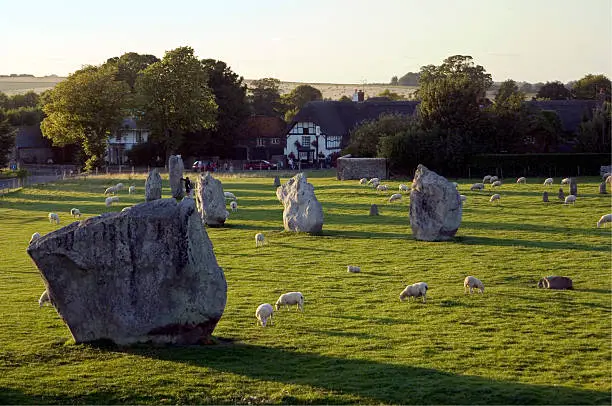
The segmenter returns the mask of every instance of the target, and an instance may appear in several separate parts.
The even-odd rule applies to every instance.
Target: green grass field
[[[37,300],[44,287],[39,273],[25,251],[32,232],[49,233],[57,228],[45,218],[50,210],[59,213],[64,226],[70,222],[69,209],[77,206],[86,218],[142,202],[145,177],[101,178],[60,182],[22,190],[0,197],[0,354],[0,403],[75,404],[199,404],[320,403],[469,404],[611,404],[611,227],[595,228],[600,215],[611,212],[610,196],[597,195],[598,178],[579,178],[579,198],[574,207],[560,204],[556,198],[560,178],[550,190],[551,204],[542,203],[543,179],[530,178],[527,185],[505,184],[500,188],[501,205],[489,204],[490,191],[470,193],[468,180],[459,180],[460,192],[467,195],[461,228],[453,242],[433,243],[414,241],[408,221],[409,199],[391,204],[385,202],[402,181],[391,181],[389,193],[379,193],[352,181],[340,182],[330,177],[309,177],[324,208],[325,220],[322,236],[283,232],[282,211],[270,177],[221,177],[225,190],[237,194],[239,207],[225,227],[207,229],[228,282],[228,300],[225,312],[214,333],[215,343],[207,346],[104,348],[74,344],[67,328],[52,307],[39,308]],[[254,312],[259,303],[274,303],[282,292],[300,290],[306,298],[304,314],[289,309],[275,313],[275,325],[265,328],[257,326]],[[121,203],[108,209],[104,205],[103,189],[118,182],[137,185],[138,195],[121,194]],[[574,279],[574,291],[537,290],[536,282],[545,275],[565,275]],[[429,286],[428,301],[399,302],[398,295],[407,284],[425,280]],[[480,278],[486,286],[484,295],[464,295],[463,280],[467,274]],[[263,231],[268,244],[255,249],[254,234]],[[371,203],[378,203],[382,216],[367,216]],[[362,266],[361,274],[347,274],[348,264]],[[164,196],[169,196],[166,178]]]

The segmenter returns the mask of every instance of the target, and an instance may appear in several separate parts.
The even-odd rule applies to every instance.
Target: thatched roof
[[[561,121],[564,131],[572,133],[578,130],[578,128],[584,117],[592,118],[593,109],[601,103],[595,100],[549,100],[547,101],[530,101],[526,103],[529,105],[544,110],[548,110],[555,111],[558,115]]]

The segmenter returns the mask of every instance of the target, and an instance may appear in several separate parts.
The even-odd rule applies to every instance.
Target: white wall
[[[312,122],[300,122],[295,124],[287,134],[287,144],[284,150],[285,155],[287,156],[293,152],[296,157],[298,157],[298,151],[295,145],[296,140],[302,143],[304,137],[309,137],[310,142],[314,141],[317,137],[317,125]],[[325,134],[319,129],[318,141],[319,141],[318,151],[326,156],[327,156],[334,152],[339,152],[340,148],[334,148],[331,144],[332,139],[341,140],[341,136]],[[317,148],[311,145],[307,146],[316,153]],[[337,144],[339,147],[340,143],[338,140]]]

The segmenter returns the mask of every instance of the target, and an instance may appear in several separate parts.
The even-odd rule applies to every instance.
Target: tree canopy
[[[139,54],[135,52],[129,52],[117,57],[109,58],[106,63],[115,65],[117,68],[117,73],[116,78],[119,80],[125,81],[129,86],[133,93],[135,90],[135,85],[138,74],[152,64],[159,61],[159,58],[153,55],[145,54]]]
[[[536,97],[541,99],[560,100],[565,100],[570,98],[571,94],[570,90],[565,87],[564,84],[558,81],[553,82],[548,82],[541,87],[537,92]]]
[[[397,101],[406,100],[403,96],[398,93],[388,90],[390,89],[385,89],[385,90],[379,93],[378,96],[381,97],[385,97],[393,101]]]
[[[290,122],[300,109],[304,107],[309,101],[322,100],[323,98],[321,91],[314,87],[309,85],[299,85],[287,94],[282,96],[282,101],[285,106],[286,111],[285,116],[285,121]]]
[[[8,155],[14,144],[15,140],[15,131],[11,126],[8,119],[5,115],[3,110],[0,107],[0,168],[4,167],[7,163],[7,159]]]
[[[252,82],[249,89],[250,93],[249,98],[252,114],[259,115],[273,116],[282,118],[285,113],[285,107],[281,100],[280,91],[280,80],[273,78],[263,78]]]
[[[586,76],[575,82],[572,91],[573,94],[576,99],[580,99],[597,100],[602,99],[610,101],[611,89],[612,85],[610,80],[604,74],[597,75],[587,74]]]

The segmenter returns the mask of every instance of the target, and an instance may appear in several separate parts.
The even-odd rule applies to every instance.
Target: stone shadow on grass
[[[610,252],[610,246],[603,246],[580,244],[563,241],[537,241],[514,239],[498,238],[494,238],[478,236],[457,236],[452,242],[465,245],[480,245],[503,246],[517,246],[527,248],[554,249],[563,250],[572,250]]]

